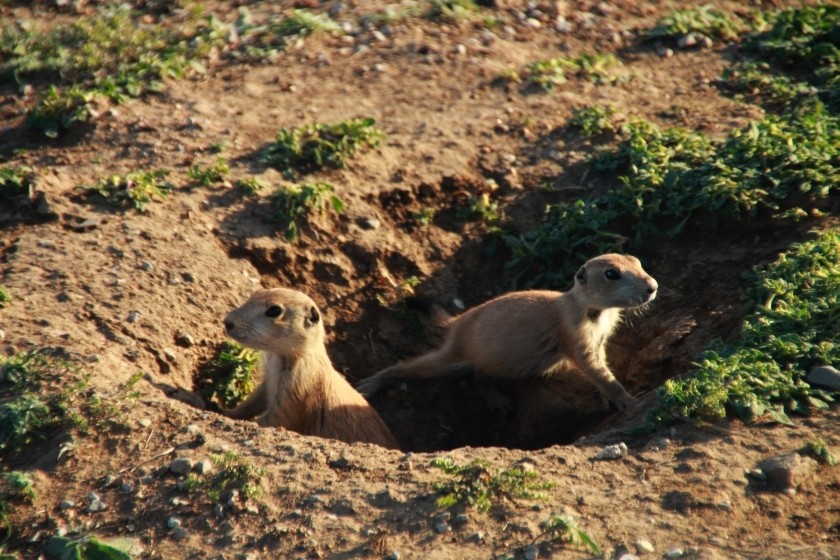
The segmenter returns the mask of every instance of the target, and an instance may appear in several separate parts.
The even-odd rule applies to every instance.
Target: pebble
[[[189,348],[195,345],[195,340],[190,334],[186,333],[177,333],[175,340],[178,345]]]
[[[172,529],[176,528],[181,527],[181,520],[175,517],[170,517],[167,521],[167,526]]]
[[[381,221],[375,217],[366,216],[359,219],[359,225],[363,228],[369,230],[374,230],[378,229],[381,225]]]
[[[645,539],[638,539],[634,544],[635,547],[638,554],[652,553],[656,550],[653,545],[649,540]]]
[[[4,340],[5,338],[5,331],[2,329],[0,329],[0,341]]]
[[[626,551],[625,551],[615,557],[615,560],[639,560],[639,557],[636,555]]]
[[[141,427],[146,428],[150,427],[152,423],[152,421],[151,420],[147,418],[143,418],[138,421],[138,423]]]
[[[510,164],[511,164],[515,163],[517,159],[515,155],[513,154],[508,153],[502,155],[502,159],[506,162]]]
[[[555,21],[554,28],[557,33],[566,34],[572,32],[572,26],[570,22],[562,15],[558,15]]]
[[[152,263],[148,261],[145,261],[140,264],[139,268],[144,271],[147,272],[151,272],[155,269]]]
[[[673,548],[669,550],[669,551],[665,553],[664,557],[668,559],[674,559],[681,558],[684,554],[683,548]]]
[[[127,322],[131,323],[135,323],[140,317],[140,313],[137,311],[130,311],[127,316]]]
[[[62,510],[66,510],[71,509],[75,507],[75,502],[71,500],[64,500],[59,504],[59,508]]]
[[[87,509],[88,512],[99,512],[105,510],[107,507],[105,503],[101,501],[100,497],[95,493],[90,493],[88,496],[89,503]]]
[[[457,55],[464,56],[467,54],[467,48],[466,46],[462,44],[458,44],[455,49],[455,52]]]
[[[217,517],[223,517],[224,515],[224,507],[220,504],[217,503],[214,507],[214,515]]]
[[[530,17],[525,20],[525,25],[531,29],[537,30],[541,28],[542,24],[539,20],[535,18]]]
[[[401,556],[399,552],[393,551],[387,557],[386,555],[386,560],[400,560]]]
[[[537,544],[532,544],[527,547],[524,554],[524,558],[527,560],[537,560],[539,556],[539,548]]]
[[[180,527],[176,527],[172,532],[173,538],[177,540],[183,540],[187,538],[189,534],[184,528]]]
[[[121,487],[121,490],[125,493],[129,493],[133,492],[134,488],[130,483],[123,483]]]
[[[812,476],[816,469],[816,462],[812,459],[808,457],[804,457],[795,452],[783,455],[766,459],[759,464],[759,468],[763,471],[770,483],[781,489],[794,489]]]
[[[688,33],[680,37],[677,42],[677,46],[682,49],[692,48],[698,44],[698,35],[694,33]]]
[[[657,54],[661,57],[664,58],[668,58],[673,57],[674,53],[673,49],[667,48],[661,48],[657,50]]]
[[[597,453],[595,458],[598,460],[613,460],[621,458],[628,454],[628,448],[624,442],[619,442],[621,443],[608,446]]]
[[[177,474],[188,474],[193,467],[192,461],[188,458],[176,458],[170,463],[169,470]]]
[[[698,43],[701,48],[707,49],[713,47],[713,41],[710,37],[701,34],[698,39]]]
[[[455,521],[456,523],[463,524],[467,523],[469,521],[469,517],[466,513],[461,513],[456,516]]]
[[[383,42],[387,41],[387,36],[386,38],[385,34],[378,30],[373,30],[371,34],[376,41]]]
[[[449,524],[444,522],[440,522],[435,525],[435,531],[441,534],[452,532],[452,528]]]
[[[836,391],[840,390],[840,371],[829,365],[820,365],[812,368],[807,375],[806,379],[809,383],[832,391]]]
[[[206,459],[196,463],[192,468],[193,470],[202,475],[210,473],[212,471],[213,467],[212,461]]]

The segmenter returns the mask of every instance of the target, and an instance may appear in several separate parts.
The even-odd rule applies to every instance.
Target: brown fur
[[[259,424],[266,427],[282,427],[300,433],[351,442],[366,442],[397,450],[398,445],[390,431],[373,408],[333,367],[325,349],[325,332],[321,315],[313,301],[298,291],[287,289],[258,290],[244,304],[227,315],[224,322],[227,334],[242,344],[263,352],[263,380],[254,392],[235,408],[223,411],[227,416],[237,419],[249,419],[256,416]],[[266,314],[272,307],[281,312],[273,318]]]
[[[447,321],[438,311],[434,316],[437,323],[445,322],[448,332],[442,346],[438,349],[416,358],[391,366],[360,382],[357,388],[368,397],[382,388],[389,379],[403,377],[427,378],[466,368],[473,368],[477,373],[496,378],[519,378],[538,375],[548,375],[571,368],[580,369],[606,398],[622,409],[634,401],[610,370],[606,362],[605,343],[620,320],[622,309],[641,307],[654,299],[658,287],[656,281],[644,271],[637,258],[608,253],[589,260],[577,272],[573,288],[565,293],[553,291],[520,291],[502,295]],[[620,279],[610,280],[605,275],[619,273]]]

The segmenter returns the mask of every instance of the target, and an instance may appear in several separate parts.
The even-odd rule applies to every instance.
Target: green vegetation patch
[[[88,433],[92,427],[106,429],[109,424],[119,419],[128,404],[138,396],[133,390],[141,375],[137,374],[126,383],[120,386],[117,394],[105,399],[88,388],[90,375],[75,361],[49,348],[0,358],[0,459],[5,459],[31,446],[44,441],[62,431],[83,435]]]
[[[4,199],[8,201],[14,201],[21,198],[30,198],[34,185],[34,175],[30,167],[19,165],[5,165],[0,167],[0,199]]]
[[[258,467],[231,450],[224,453],[211,455],[211,459],[219,470],[208,478],[193,472],[188,475],[186,487],[189,492],[203,492],[215,502],[230,499],[234,491],[241,497],[245,499],[258,499],[262,494],[263,490],[259,479],[265,475],[265,469]]]
[[[424,16],[430,19],[455,23],[468,18],[475,14],[480,9],[475,0],[430,0]]]
[[[661,39],[675,40],[690,33],[699,33],[712,38],[727,40],[735,40],[746,27],[744,22],[738,18],[732,16],[710,4],[684,9],[672,10],[670,14],[660,20],[657,24],[648,34],[648,38],[654,40]]]
[[[794,246],[774,263],[754,271],[748,296],[753,308],[743,324],[740,340],[731,344],[715,343],[705,352],[689,378],[669,381],[658,391],[657,404],[650,417],[656,424],[678,420],[715,420],[731,414],[747,421],[769,414],[776,421],[789,423],[787,414],[826,408],[835,398],[826,391],[810,386],[805,380],[806,371],[815,364],[840,364],[840,230],[823,231],[815,240]]]
[[[634,231],[637,243],[646,235],[663,233],[677,235],[682,232],[692,215],[702,211],[713,221],[722,217],[744,217],[763,209],[775,218],[799,218],[806,212],[793,206],[794,202],[804,203],[829,196],[840,180],[840,124],[818,100],[811,101],[782,116],[770,115],[730,134],[725,140],[717,141],[702,134],[674,128],[664,130],[647,121],[634,120],[621,127],[619,144],[598,154],[593,160],[594,168],[604,171],[620,170],[622,186],[591,200],[580,200],[551,206],[538,227],[519,236],[507,236],[507,243],[512,252],[510,267],[526,272],[536,272],[536,279],[543,285],[562,286],[577,266],[590,255],[622,249],[629,240],[617,230],[619,221],[623,224],[620,231]]]
[[[207,167],[202,167],[196,163],[188,169],[188,177],[192,182],[201,186],[208,187],[216,183],[223,181],[226,176],[230,172],[230,168],[225,159],[219,156],[214,164]]]
[[[547,501],[546,490],[553,488],[554,483],[541,480],[537,472],[520,468],[515,468],[499,471],[495,470],[489,462],[481,460],[475,460],[466,465],[458,465],[449,459],[441,459],[432,460],[432,466],[455,478],[451,480],[434,482],[433,487],[440,496],[436,503],[442,507],[472,507],[481,512],[486,512],[494,505],[499,505],[504,500],[525,499]]]
[[[139,212],[145,212],[148,204],[155,200],[163,200],[173,190],[174,186],[165,180],[169,172],[165,170],[158,170],[154,171],[136,171],[123,175],[116,175],[100,180],[96,185],[89,187],[89,191],[103,197],[113,206],[120,209],[133,209]]]
[[[155,24],[142,23],[127,5],[105,5],[94,15],[80,18],[69,25],[59,25],[47,30],[5,27],[0,38],[0,82],[34,80],[75,84],[86,90],[95,89],[118,102],[125,96],[137,97],[147,92],[162,91],[164,78],[180,78],[190,71],[204,72],[202,60],[215,48],[224,44],[225,29],[215,19],[202,20],[193,13],[184,19]]]
[[[721,78],[728,88],[750,100],[760,101],[765,106],[779,110],[791,109],[816,94],[817,90],[813,86],[794,80],[787,76],[775,73],[766,62],[759,62],[747,61],[733,66],[724,70]]]
[[[576,519],[570,515],[555,515],[544,521],[540,525],[543,531],[543,537],[548,537],[549,541],[553,542],[568,543],[574,546],[583,546],[587,547],[596,555],[600,555],[600,549],[593,539],[579,527]]]
[[[241,5],[238,9],[239,14],[235,26],[237,33],[241,38],[240,44],[232,55],[238,58],[244,58],[255,61],[272,57],[288,47],[290,39],[314,34],[318,32],[326,32],[336,34],[343,34],[343,28],[325,13],[315,13],[305,9],[294,9],[290,15],[275,16],[262,23],[255,23],[247,7]]]
[[[0,308],[7,306],[12,300],[12,296],[4,286],[0,285]]]
[[[608,132],[612,132],[616,130],[616,126],[613,121],[615,111],[612,107],[594,106],[588,106],[581,108],[573,109],[569,125],[580,130],[581,135],[589,137],[600,135]]]
[[[813,457],[818,461],[829,466],[834,466],[838,464],[838,459],[832,452],[823,438],[818,437],[818,438],[808,442],[803,451],[807,454]]]
[[[327,167],[343,168],[348,159],[354,155],[358,149],[377,147],[384,137],[384,133],[377,129],[373,118],[360,118],[347,120],[331,124],[323,124],[317,123],[290,129],[282,129],[277,133],[276,140],[264,149],[261,158],[263,162],[289,175],[295,170],[312,170]]]
[[[12,503],[25,501],[31,503],[35,497],[35,492],[32,480],[27,473],[20,471],[10,471],[0,475],[0,532],[5,533],[6,539],[10,535],[11,529],[9,522],[9,514],[12,507]]]
[[[256,382],[255,378],[259,365],[259,352],[241,346],[234,342],[224,341],[216,356],[207,367],[202,368],[201,375],[198,381],[198,392],[208,401],[215,401],[225,408],[230,408],[235,406],[254,390]]]
[[[824,99],[835,109],[840,105],[840,6],[832,5],[823,5],[783,10],[772,15],[770,29],[752,36],[743,44],[745,50],[756,55],[765,60],[779,64],[784,69],[793,73],[805,75],[805,79],[812,85],[818,88]]]
[[[91,123],[97,114],[95,104],[98,94],[95,90],[90,90],[75,86],[63,90],[51,85],[39,100],[27,113],[26,124],[42,131],[44,135],[50,138],[56,138],[60,135],[78,126]]]
[[[527,84],[536,86],[546,91],[551,91],[558,85],[565,83],[567,79],[566,72],[570,72],[580,77],[598,84],[611,83],[619,79],[610,73],[610,69],[623,65],[615,55],[608,53],[596,53],[594,54],[583,54],[574,58],[559,57],[538,61],[527,65]]]
[[[321,214],[329,207],[335,212],[341,214],[344,210],[344,203],[339,197],[333,194],[334,188],[330,183],[320,182],[286,185],[276,190],[271,197],[275,216],[289,241],[294,241],[300,233],[299,222],[308,220],[312,213]]]

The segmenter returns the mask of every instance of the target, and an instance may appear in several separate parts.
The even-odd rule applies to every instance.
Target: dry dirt
[[[0,89],[0,155],[34,168],[54,218],[0,210],[0,282],[15,298],[0,314],[1,348],[6,355],[46,346],[61,348],[85,361],[95,387],[107,395],[138,370],[148,374],[138,387],[142,395],[123,419],[124,431],[80,439],[72,453],[56,461],[59,441],[8,461],[2,468],[34,471],[37,499],[12,514],[18,528],[6,547],[37,559],[46,538],[60,528],[78,529],[104,538],[137,537],[146,558],[490,558],[506,554],[545,558],[585,558],[587,551],[543,542],[538,524],[552,514],[572,513],[609,558],[641,538],[655,546],[654,558],[680,547],[684,558],[840,558],[840,469],[822,466],[791,495],[757,485],[744,475],[763,459],[797,450],[818,435],[840,447],[838,409],[813,418],[796,418],[793,426],[725,424],[703,428],[681,426],[636,436],[657,385],[686,371],[709,340],[735,336],[742,318],[742,273],[804,237],[814,222],[785,229],[755,222],[710,228],[697,221],[683,237],[655,239],[637,252],[662,288],[655,305],[620,329],[610,347],[610,361],[639,404],[622,415],[603,409],[592,388],[569,380],[541,388],[558,399],[540,423],[522,428],[516,414],[489,410],[470,379],[405,383],[372,400],[399,440],[403,453],[306,437],[222,418],[195,395],[195,375],[223,342],[222,317],[258,287],[289,286],[312,295],[326,315],[329,354],[351,382],[432,346],[438,335],[422,320],[381,305],[397,298],[396,284],[416,275],[419,292],[452,307],[456,297],[469,307],[511,288],[504,247],[491,253],[484,223],[458,219],[457,208],[492,177],[509,227],[524,231],[538,220],[546,204],[609,188],[614,178],[591,173],[583,157],[593,148],[564,126],[573,108],[602,103],[666,125],[682,125],[720,136],[762,113],[760,108],[728,99],[711,84],[734,53],[726,44],[664,58],[631,34],[667,13],[668,3],[567,1],[543,6],[545,14],[559,10],[572,24],[572,33],[560,34],[549,24],[535,30],[514,17],[525,5],[507,4],[486,11],[510,19],[512,29],[487,34],[480,21],[446,24],[416,18],[393,23],[380,40],[367,31],[356,37],[362,51],[336,37],[316,36],[267,64],[247,65],[218,61],[204,77],[169,83],[164,94],[120,105],[100,116],[93,131],[45,143],[21,125],[29,101],[13,88]],[[233,179],[255,173],[274,187],[283,181],[279,173],[259,166],[254,155],[283,127],[371,116],[388,135],[381,148],[360,154],[345,168],[310,175],[333,183],[347,207],[343,216],[315,220],[295,244],[286,241],[268,216],[267,197],[243,198],[228,187],[181,188],[144,214],[118,212],[81,195],[81,187],[113,173],[166,167],[175,183],[184,186],[189,165],[213,163],[210,145],[224,140]],[[442,534],[432,483],[445,477],[429,462],[440,455],[464,462],[481,457],[501,469],[525,463],[556,484],[547,502],[517,501],[483,514],[469,510]],[[260,500],[217,508],[205,497],[180,492],[168,465],[177,455],[199,461],[228,448],[266,469]],[[528,94],[493,83],[498,72],[552,55],[616,51],[631,80],[601,87],[574,77],[552,94]],[[382,7],[377,2],[349,1],[337,17],[352,22]],[[36,4],[37,8],[0,8],[1,17],[72,17]],[[601,447],[624,440],[631,453],[618,461],[594,461]],[[223,21],[235,19],[235,3],[207,3]],[[85,507],[89,492],[98,492],[108,509],[90,514]],[[420,226],[411,214],[430,208],[438,210],[433,225]],[[249,5],[255,16],[292,7],[283,3]],[[177,539],[167,521],[173,516],[186,531]],[[73,500],[77,507],[60,510],[62,500]]]

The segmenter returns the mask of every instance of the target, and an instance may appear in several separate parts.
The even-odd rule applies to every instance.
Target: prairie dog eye
[[[612,268],[608,268],[604,273],[605,277],[609,280],[619,280],[621,277],[621,273],[617,270]]]
[[[265,316],[270,317],[279,317],[283,312],[283,307],[276,305],[269,307],[265,312]]]

